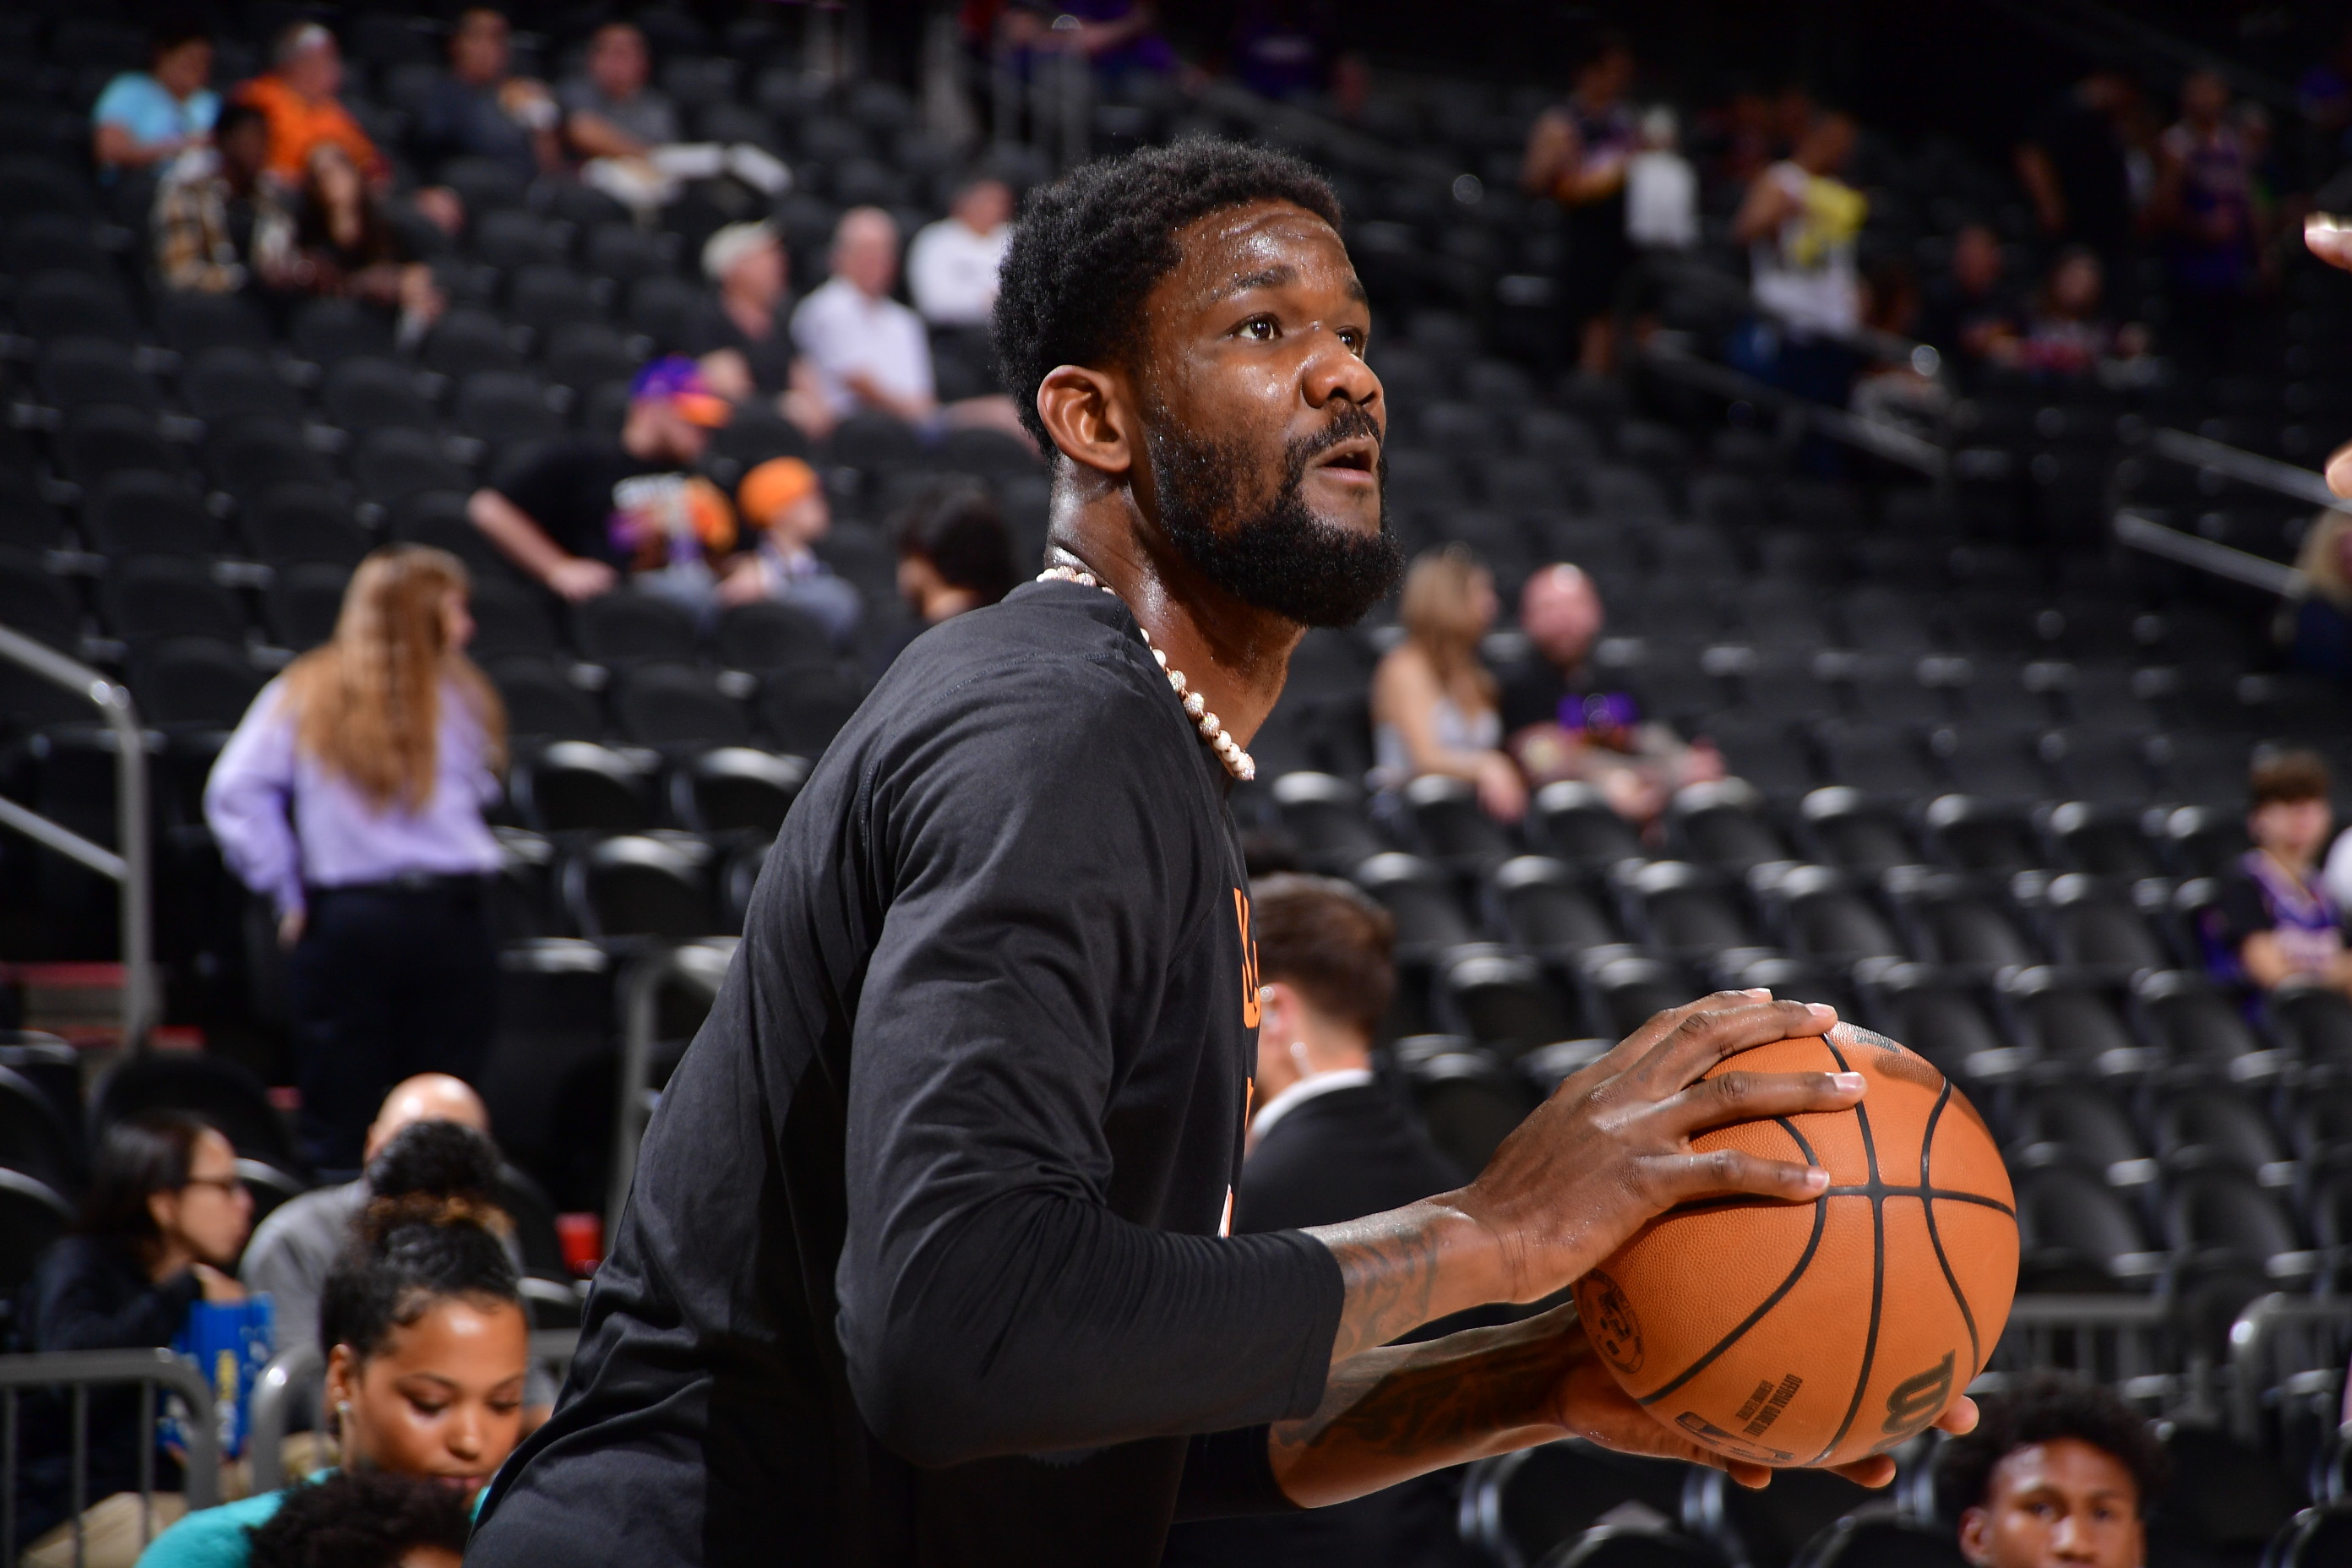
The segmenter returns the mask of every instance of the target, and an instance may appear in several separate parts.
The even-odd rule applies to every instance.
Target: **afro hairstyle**
[[[1051,458],[1055,449],[1035,408],[1034,391],[1055,365],[1125,363],[1140,342],[1148,293],[1180,260],[1176,231],[1206,215],[1262,201],[1290,202],[1339,228],[1342,210],[1329,184],[1308,163],[1287,153],[1203,137],[1190,138],[1089,163],[1030,195],[1002,268],[992,330],[1000,365],[1024,426]]]
[[[397,1568],[410,1551],[435,1547],[462,1557],[472,1522],[467,1502],[457,1492],[428,1478],[354,1469],[288,1489],[276,1514],[249,1532],[252,1568]]]
[[[2168,1479],[2168,1460],[2148,1423],[2109,1390],[2071,1374],[2043,1371],[2026,1377],[2010,1393],[1982,1400],[1980,1423],[1972,1432],[1943,1443],[1935,1461],[1934,1486],[1938,1519],[1956,1528],[1967,1509],[1982,1505],[1990,1495],[1992,1472],[2003,1458],[2020,1447],[2070,1437],[2110,1455],[2132,1473],[2140,1513],[2145,1518]]]

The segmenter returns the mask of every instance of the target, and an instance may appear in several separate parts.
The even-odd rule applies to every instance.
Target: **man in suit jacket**
[[[1234,1203],[1234,1232],[1269,1231],[1336,1223],[1397,1207],[1460,1185],[1465,1178],[1441,1153],[1391,1085],[1375,1078],[1370,1047],[1393,990],[1393,921],[1387,912],[1348,882],[1284,873],[1255,879],[1251,891],[1253,931],[1258,953],[1260,1026],[1248,1148]],[[1171,1531],[1162,1568],[1431,1568],[1457,1560],[1452,1483],[1442,1472],[1346,1503],[1308,1511],[1181,1524]],[[1441,1321],[1407,1337],[1418,1340],[1459,1325]]]

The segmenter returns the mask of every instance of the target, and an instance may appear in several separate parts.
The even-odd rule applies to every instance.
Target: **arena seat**
[[[1486,883],[1512,940],[1527,950],[1565,960],[1577,953],[1617,942],[1621,938],[1601,900],[1597,899],[1571,868],[1558,860],[1532,855],[1515,857],[1494,868]]]
[[[515,807],[528,826],[542,833],[639,833],[655,826],[655,798],[648,765],[617,751],[585,742],[562,740],[519,762],[512,771],[509,791]]]
[[[583,937],[595,941],[640,938],[681,942],[716,933],[719,923],[711,897],[712,858],[706,846],[635,834],[594,839],[568,859],[562,873],[562,896],[565,909]]]
[[[1680,1517],[1682,1493],[1690,1470],[1679,1464],[1622,1454],[1573,1437],[1475,1462],[1464,1479],[1462,1511],[1465,1538],[1499,1562],[1530,1568],[1560,1544],[1574,1541],[1606,1514],[1631,1502],[1639,1503],[1663,1526]]]
[[[671,813],[683,826],[701,834],[756,834],[764,839],[773,837],[809,773],[804,761],[738,745],[705,751],[678,764],[669,774]]]

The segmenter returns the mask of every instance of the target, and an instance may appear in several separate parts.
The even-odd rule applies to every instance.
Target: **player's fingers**
[[[2329,458],[2325,468],[2325,479],[2332,492],[2339,496],[2352,496],[2352,443],[2337,448]]]
[[[2313,213],[2305,218],[2305,237],[2307,247],[2315,257],[2338,268],[2352,269],[2352,219],[2325,213]]]
[[[1693,1082],[1725,1058],[1762,1044],[1787,1038],[1822,1035],[1837,1022],[1835,1010],[1824,1005],[1785,1000],[1742,1000],[1733,1006],[1703,1006],[1686,1015],[1643,1057],[1637,1070],[1659,1099]],[[1709,1004],[1730,998],[1708,998]]]
[[[1832,1472],[1864,1487],[1878,1488],[1887,1486],[1895,1477],[1897,1466],[1891,1457],[1881,1455],[1867,1458],[1843,1466],[1831,1467]]]
[[[1721,992],[1654,1014],[1583,1071],[1612,1078],[1634,1068],[1690,1016],[1704,1009],[1725,1010],[1770,997],[1768,989],[1758,988],[1751,990]]]
[[[1964,1435],[1973,1430],[1979,1423],[1980,1413],[1973,1398],[1962,1395],[1933,1423],[1937,1427],[1954,1436]]]
[[[1725,1124],[1765,1118],[1843,1110],[1861,1100],[1866,1081],[1860,1072],[1757,1073],[1734,1068],[1691,1085],[1658,1106],[1661,1125],[1679,1137]]]
[[[1806,1203],[1819,1197],[1828,1185],[1828,1172],[1799,1163],[1767,1159],[1732,1148],[1656,1157],[1640,1166],[1650,1197],[1661,1211],[1685,1202],[1726,1195],[1747,1195]]]

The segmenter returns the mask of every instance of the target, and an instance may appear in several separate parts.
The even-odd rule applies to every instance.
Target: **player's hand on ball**
[[[1554,1419],[1564,1436],[1581,1437],[1617,1451],[1645,1457],[1670,1458],[1725,1469],[1733,1481],[1752,1489],[1768,1485],[1774,1472],[1772,1468],[1729,1458],[1693,1441],[1654,1415],[1624,1392],[1591,1345],[1571,1308],[1556,1309],[1562,1334],[1573,1340],[1575,1352],[1568,1370],[1556,1387]],[[1897,1468],[1892,1457],[1880,1455],[1834,1468],[1834,1472],[1865,1487],[1884,1487],[1894,1479]],[[1963,1394],[1933,1424],[1955,1436],[1973,1429],[1979,1417],[1976,1404]]]
[[[1682,1202],[1737,1194],[1800,1202],[1814,1198],[1826,1185],[1826,1173],[1801,1163],[1764,1159],[1731,1149],[1694,1152],[1692,1136],[1730,1122],[1845,1109],[1862,1098],[1863,1079],[1853,1073],[1721,1073],[1703,1084],[1697,1080],[1726,1057],[1766,1042],[1824,1033],[1837,1019],[1826,1005],[1774,1000],[1761,990],[1720,993],[1657,1015],[1597,1062],[1570,1077],[1502,1143],[1482,1174],[1458,1196],[1459,1205],[1493,1236],[1504,1263],[1506,1300],[1528,1301],[1554,1293],[1598,1265],[1652,1217]]]

